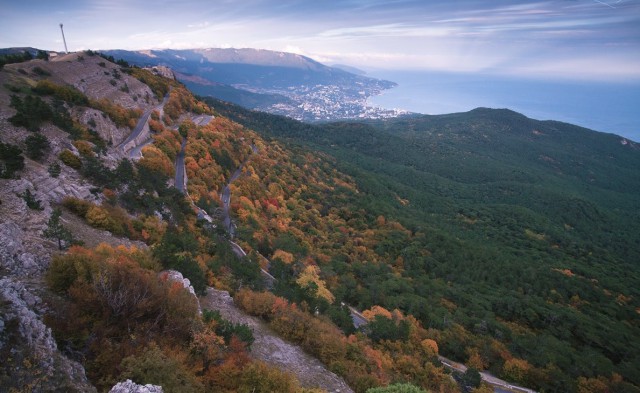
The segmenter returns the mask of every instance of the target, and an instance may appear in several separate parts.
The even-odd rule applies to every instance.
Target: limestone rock
[[[0,239],[4,239],[0,243],[0,269],[1,269],[15,276],[26,276],[40,274],[47,268],[49,261],[31,252],[26,252],[23,242],[25,235],[19,226],[13,222],[4,222],[0,224]],[[36,251],[37,246],[33,245],[30,249]]]
[[[121,382],[117,384],[111,389],[109,393],[163,393],[163,390],[161,386],[153,385],[150,384],[142,385],[137,384],[130,380],[126,380],[125,382]]]
[[[167,280],[173,281],[181,283],[183,287],[189,291],[191,295],[195,298],[198,306],[198,312],[202,314],[200,303],[193,287],[191,284],[189,279],[184,277],[180,272],[173,270],[168,270],[160,273],[162,279]]]
[[[13,279],[4,277],[0,281],[0,354],[4,362],[0,368],[0,386],[8,389],[30,387],[29,392],[43,392],[63,390],[73,392],[96,392],[95,388],[89,384],[82,366],[62,355],[59,351],[50,329],[45,325],[37,314],[32,310],[41,300],[27,289],[24,284]]]

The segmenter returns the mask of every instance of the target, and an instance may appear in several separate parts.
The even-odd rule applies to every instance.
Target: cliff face
[[[0,385],[7,388],[27,389],[32,392],[66,391],[73,392],[95,392],[96,390],[87,380],[83,367],[60,353],[49,329],[41,320],[42,300],[38,296],[33,294],[34,289],[30,288],[14,277],[0,278],[0,353],[4,361],[1,369],[0,380]],[[24,263],[24,258],[17,260]]]
[[[60,175],[53,177],[49,170],[51,164],[59,163],[58,156],[65,149],[79,154],[68,134],[50,122],[43,122],[37,132],[28,131],[23,127],[16,127],[9,120],[16,112],[11,103],[13,95],[21,96],[45,78],[59,85],[72,85],[92,100],[105,99],[127,109],[146,110],[158,104],[150,88],[136,79],[121,72],[118,66],[99,57],[80,53],[60,56],[49,62],[38,60],[6,65],[0,72],[0,142],[16,146],[26,153],[28,137],[39,134],[45,137],[49,146],[37,161],[24,157],[24,168],[19,171],[19,178],[0,179],[0,356],[3,360],[0,369],[0,387],[7,388],[27,389],[34,392],[63,391],[91,392],[96,390],[87,380],[83,367],[60,352],[49,328],[42,321],[52,295],[45,288],[43,276],[53,255],[57,252],[57,244],[43,235],[54,206],[67,196],[99,203],[102,197],[91,193],[93,185],[67,166],[60,164]],[[106,114],[99,110],[77,105],[67,108],[71,117],[96,133],[108,144],[101,159],[113,162],[122,155],[115,147],[130,134],[130,128],[117,126]],[[89,245],[102,241],[114,244],[131,244],[126,241],[89,227],[84,223],[64,213],[62,220],[64,224],[74,226],[74,235]],[[29,208],[24,195],[27,191],[40,204],[40,209]],[[56,103],[50,97],[42,97],[52,107]]]

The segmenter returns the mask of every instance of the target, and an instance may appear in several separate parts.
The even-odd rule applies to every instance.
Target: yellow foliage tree
[[[279,249],[273,253],[271,260],[272,259],[278,259],[287,264],[289,264],[293,263],[294,259],[294,255],[286,251]]]
[[[504,363],[503,370],[503,376],[508,380],[521,383],[525,381],[529,372],[532,368],[530,364],[525,360],[516,358],[511,358]]]
[[[319,273],[320,269],[314,265],[310,265],[305,268],[296,281],[297,284],[304,288],[308,287],[312,282],[317,286],[317,290],[316,295],[321,298],[323,298],[329,302],[329,303],[333,303],[335,299],[333,295],[326,287],[326,283],[319,277]]]
[[[139,162],[139,164],[155,171],[157,171],[169,177],[173,177],[175,174],[175,169],[172,163],[167,155],[155,146],[150,145],[143,147],[142,152],[143,158]]]
[[[376,305],[374,305],[371,309],[362,311],[362,314],[366,319],[371,320],[375,319],[376,316],[379,315],[389,319],[392,319],[392,313],[387,310],[383,307]]]
[[[94,227],[111,231],[115,228],[116,224],[114,220],[110,216],[108,211],[99,206],[94,205],[89,208],[86,214],[86,219],[89,224]]]
[[[421,341],[421,344],[424,349],[428,351],[432,351],[433,353],[438,354],[439,350],[439,349],[438,345],[436,341],[432,339],[425,339]]]
[[[473,368],[477,370],[484,370],[486,367],[485,361],[479,353],[478,348],[472,347],[466,349],[468,357],[467,366]]]

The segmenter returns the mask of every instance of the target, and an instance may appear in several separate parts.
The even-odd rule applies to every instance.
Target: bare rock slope
[[[218,310],[222,317],[236,323],[246,324],[252,329],[255,340],[251,348],[251,353],[254,357],[295,375],[304,387],[313,388],[320,388],[330,392],[353,392],[344,380],[330,371],[317,359],[307,354],[299,347],[285,341],[273,333],[266,324],[259,319],[248,315],[236,307],[228,292],[209,288],[206,296],[200,299],[201,307],[205,309]]]

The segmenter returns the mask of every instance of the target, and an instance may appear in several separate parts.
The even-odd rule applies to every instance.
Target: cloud
[[[194,24],[188,24],[187,27],[189,28],[193,28],[200,29],[205,28],[210,26],[210,23],[207,21],[203,22]]]

